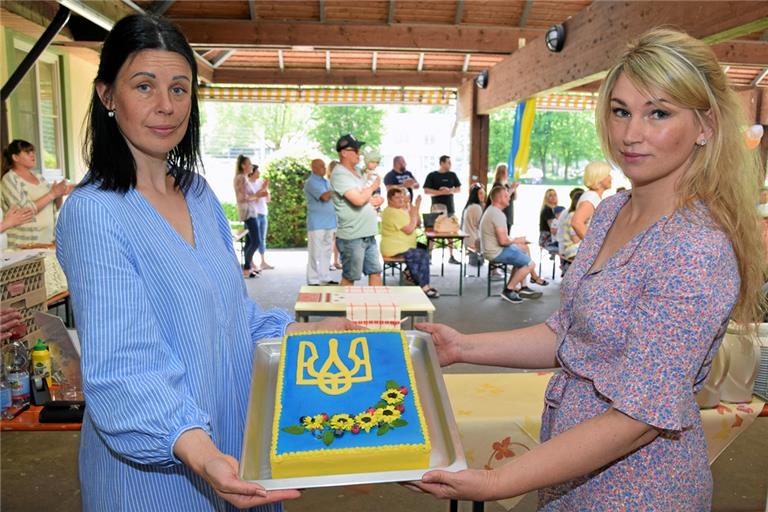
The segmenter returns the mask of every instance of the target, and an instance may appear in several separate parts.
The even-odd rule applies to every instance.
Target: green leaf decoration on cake
[[[370,434],[375,431],[377,436],[381,436],[394,429],[407,426],[408,422],[401,417],[405,412],[404,400],[409,391],[407,387],[398,385],[395,381],[389,380],[375,405],[355,414],[344,412],[330,414],[323,412],[299,417],[300,424],[284,426],[281,430],[286,433],[296,435],[308,433],[314,438],[322,441],[326,446],[330,446],[335,439],[348,435]]]

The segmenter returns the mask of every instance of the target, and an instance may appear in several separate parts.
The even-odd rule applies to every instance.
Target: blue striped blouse
[[[124,194],[99,190],[91,185],[77,189],[64,204],[57,226],[57,255],[67,276],[82,348],[83,389],[88,407],[83,425],[79,458],[83,511],[217,511],[234,510],[173,454],[173,445],[182,432],[198,427],[207,432],[221,451],[239,459],[246,411],[254,344],[258,339],[282,336],[290,318],[283,310],[263,311],[249,299],[233,249],[229,227],[218,200],[201,177],[185,196],[194,229],[195,247],[190,246],[142,196],[133,189]],[[280,511],[280,504],[256,509],[262,511]]]

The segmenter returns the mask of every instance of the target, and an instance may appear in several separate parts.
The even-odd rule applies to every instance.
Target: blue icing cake
[[[276,401],[270,460],[273,478],[428,468],[431,447],[415,381],[407,341],[401,331],[346,331],[342,332],[311,332],[288,335],[283,340],[276,393]]]

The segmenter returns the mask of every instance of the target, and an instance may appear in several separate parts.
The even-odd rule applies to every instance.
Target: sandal
[[[428,298],[439,298],[440,295],[438,291],[434,288],[429,288],[425,293]]]
[[[252,269],[248,275],[249,278],[261,277],[261,271],[256,269],[253,270]]]
[[[541,278],[538,279],[540,280],[535,280],[531,279],[532,282],[540,286],[546,286],[550,283],[549,282]]]

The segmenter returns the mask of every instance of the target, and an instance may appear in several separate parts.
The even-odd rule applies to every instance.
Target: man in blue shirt
[[[331,259],[333,238],[337,225],[335,209],[331,201],[332,195],[329,181],[325,178],[326,170],[325,163],[320,159],[316,159],[311,162],[311,174],[304,184],[304,191],[307,202],[307,224],[308,248],[307,281],[309,285],[314,286],[325,284],[339,284],[332,280],[329,271],[329,264]]]
[[[406,162],[403,156],[395,156],[393,160],[393,169],[386,174],[384,178],[384,184],[388,190],[395,186],[406,188],[408,191],[412,203],[413,195],[413,189],[418,189],[419,185],[414,176],[410,171],[406,169]]]

